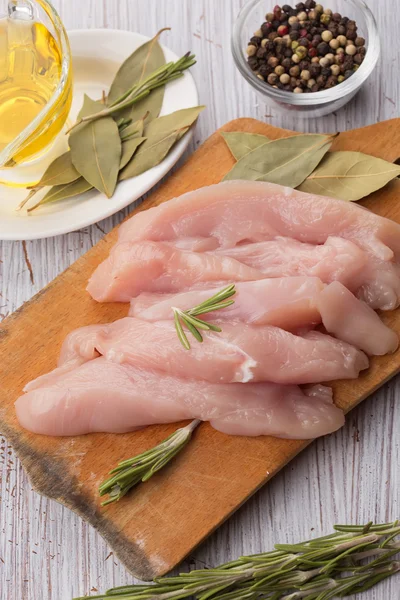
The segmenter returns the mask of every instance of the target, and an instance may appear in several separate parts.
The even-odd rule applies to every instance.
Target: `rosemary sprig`
[[[97,113],[80,118],[66,133],[68,134],[75,128],[82,123],[96,120],[106,116],[112,115],[123,109],[131,106],[147,97],[156,88],[166,85],[170,82],[183,76],[183,72],[188,69],[196,63],[195,56],[189,52],[175,62],[170,62],[157,69],[152,73],[142,82],[133,86],[108,107]]]
[[[275,551],[241,558],[213,569],[198,570],[172,577],[157,578],[152,585],[133,585],[114,588],[102,595],[93,597],[102,600],[113,598],[124,600],[175,600],[189,598],[196,600],[327,600],[367,591],[384,579],[400,571],[400,561],[391,561],[392,556],[400,551],[400,543],[393,541],[400,533],[399,521],[392,523],[374,526],[371,522],[364,526],[336,526],[334,534],[295,545],[277,545]]]
[[[99,488],[99,492],[100,496],[110,495],[108,499],[102,503],[102,506],[118,501],[131,489],[139,483],[147,481],[158,471],[171,461],[187,444],[190,440],[194,431],[201,421],[195,419],[187,426],[176,431],[154,448],[132,458],[120,462],[117,467],[110,472],[111,477],[102,483]]]
[[[234,300],[229,300],[236,292],[235,285],[231,284],[207,300],[191,309],[184,311],[172,306],[176,331],[179,339],[184,347],[190,351],[190,344],[182,325],[185,325],[198,342],[204,342],[200,330],[208,331],[221,332],[221,328],[208,322],[197,318],[200,315],[219,310],[234,304]]]

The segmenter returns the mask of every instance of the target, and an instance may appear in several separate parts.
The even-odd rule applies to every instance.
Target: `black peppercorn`
[[[289,70],[291,66],[292,63],[290,58],[288,57],[287,57],[282,60],[281,65],[287,70]]]
[[[315,92],[319,91],[320,88],[318,84],[317,83],[315,84],[311,87],[311,92],[315,93]]]
[[[303,70],[307,70],[309,67],[309,61],[305,60],[303,60],[299,63],[299,67],[301,71]]]
[[[254,56],[248,58],[248,63],[251,69],[253,70],[257,70],[258,66],[258,59]]]
[[[346,34],[345,34],[347,39],[350,40],[355,41],[357,37],[357,35],[356,31],[347,29]]]
[[[349,18],[347,17],[342,17],[341,21],[340,22],[341,25],[345,25],[346,26],[349,21]]]
[[[264,36],[266,36],[271,32],[272,28],[272,24],[268,22],[266,22],[261,25],[261,28],[260,28]]]
[[[271,67],[270,67],[266,64],[262,64],[259,68],[259,72],[266,80],[268,76],[272,71]]]
[[[292,7],[288,5],[284,5],[283,4],[282,9],[285,13],[289,13],[292,9]]]
[[[309,68],[310,72],[312,78],[315,79],[321,74],[321,66],[318,64],[316,63],[312,63]]]
[[[295,30],[292,30],[289,34],[290,39],[293,41],[298,40],[300,36],[300,35],[299,31]]]
[[[346,33],[346,27],[343,25],[339,25],[338,28],[338,35],[345,35]]]
[[[293,53],[292,49],[291,48],[287,48],[286,50],[285,48],[284,55],[285,57],[290,59]]]
[[[314,9],[316,5],[316,4],[315,0],[306,0],[306,2],[304,4],[305,8],[308,10]]]
[[[250,43],[254,45],[259,46],[261,43],[261,38],[257,36],[253,36],[250,40]]]
[[[270,75],[269,73],[267,80],[270,85],[276,85],[279,79],[277,74],[273,73],[271,73]]]
[[[352,70],[347,70],[344,74],[344,78],[347,79],[352,76],[353,72]]]
[[[307,38],[303,37],[298,40],[300,46],[303,46],[307,48],[309,45],[309,40]]]
[[[260,47],[257,52],[256,56],[258,57],[256,58],[262,59],[266,57],[267,53],[267,51],[264,47]]]
[[[329,53],[330,53],[331,49],[328,43],[324,42],[320,42],[322,43],[318,44],[317,49],[318,53],[322,56],[324,56]]]
[[[325,67],[324,66],[321,70],[321,74],[322,76],[327,78],[328,77],[331,75],[331,72],[329,68]]]
[[[366,53],[366,49],[363,45],[363,47],[358,48],[358,54],[359,54],[364,57]]]
[[[340,23],[342,18],[342,16],[338,13],[334,13],[332,16],[332,20],[336,23]]]
[[[275,31],[273,32],[272,32],[268,35],[268,39],[272,41],[276,38],[279,37],[277,32]]]
[[[297,20],[297,22],[295,22],[291,25],[292,31],[298,31],[300,28],[300,24]]]
[[[296,9],[301,12],[305,10],[305,4],[303,2],[299,2],[301,3],[296,4]]]
[[[353,56],[353,60],[355,64],[359,65],[363,62],[363,58],[365,58],[359,53],[357,53],[357,54]]]
[[[328,88],[334,87],[338,82],[337,77],[333,75],[332,75],[328,77],[325,87]]]
[[[313,37],[319,33],[319,29],[315,26],[310,29],[310,33]]]
[[[281,24],[280,20],[276,20],[276,18],[272,23],[273,28],[276,30],[278,29],[278,28]]]
[[[347,28],[350,29],[356,30],[357,28],[356,24],[354,20],[348,20],[347,23]]]
[[[323,75],[319,75],[316,81],[317,81],[317,84],[322,87],[326,84],[327,79],[328,78]]]

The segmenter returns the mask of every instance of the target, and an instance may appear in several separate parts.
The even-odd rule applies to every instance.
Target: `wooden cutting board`
[[[97,493],[98,485],[116,463],[155,445],[176,429],[176,425],[150,427],[142,431],[124,435],[94,434],[71,438],[54,438],[35,435],[21,429],[16,421],[13,404],[27,382],[54,368],[62,341],[71,330],[88,324],[109,322],[126,315],[127,305],[95,303],[85,291],[86,282],[95,268],[107,255],[117,236],[115,230],[0,325],[0,429],[13,445],[37,491],[68,506],[97,529],[128,569],[139,578],[147,580],[168,572],[309,443],[264,437],[255,439],[222,435],[205,423],[198,429],[191,444],[166,468],[117,504],[102,508]],[[220,135],[217,131],[190,157],[188,161],[137,209],[143,210],[199,187],[219,182],[234,162]],[[400,157],[400,118],[361,129],[342,133],[334,142],[333,150],[359,150],[393,162]],[[338,382],[334,384],[336,402],[347,412],[399,371],[400,351],[393,355],[372,359],[370,370],[355,381]],[[396,180],[383,190],[369,197],[363,204],[377,213],[400,222],[400,181]],[[264,134],[273,139],[284,137],[293,133],[250,119],[240,119],[224,125],[223,131],[243,131]],[[385,322],[400,334],[400,311],[383,315]]]

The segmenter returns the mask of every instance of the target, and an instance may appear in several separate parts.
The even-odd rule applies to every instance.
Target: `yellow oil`
[[[39,114],[53,97],[60,82],[62,70],[62,56],[58,45],[54,37],[42,23],[4,18],[0,20],[0,152],[22,132]],[[35,131],[25,142],[6,166],[12,166],[30,159],[43,151],[61,130],[68,116],[72,98],[72,88],[70,80],[44,121],[37,127]]]

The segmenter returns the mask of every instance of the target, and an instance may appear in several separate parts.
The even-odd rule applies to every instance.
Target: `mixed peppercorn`
[[[297,4],[295,8],[288,5],[276,6],[271,13],[266,14],[266,20],[254,34],[247,47],[248,63],[259,79],[276,88],[297,93],[315,92],[333,87],[347,79],[357,70],[364,60],[366,52],[365,39],[358,35],[355,21],[333,12],[312,0],[308,0]]]

